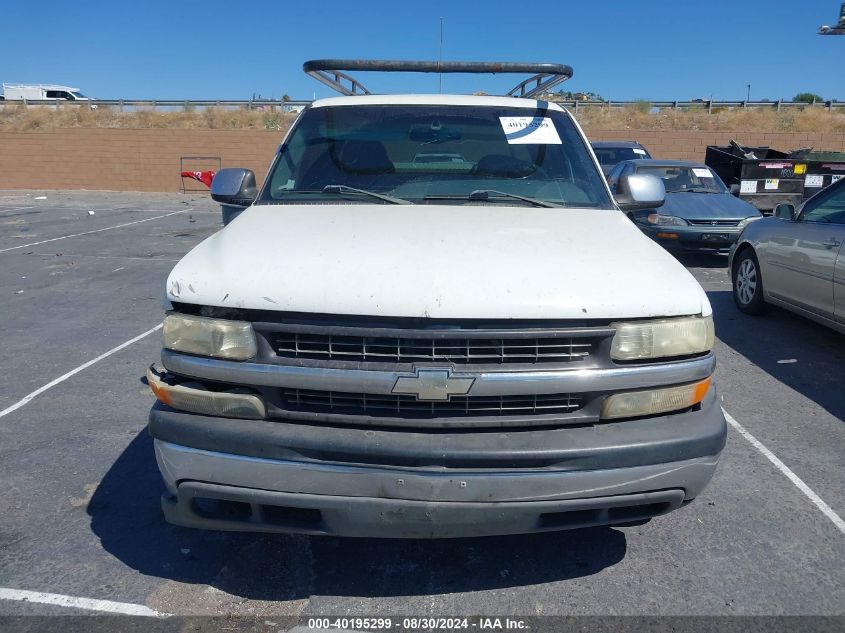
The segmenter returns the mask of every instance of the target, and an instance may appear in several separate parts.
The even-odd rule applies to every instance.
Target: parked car
[[[222,169],[211,182],[213,199],[247,208],[229,224],[197,246],[176,265],[167,279],[161,363],[146,374],[158,402],[150,411],[149,430],[165,485],[163,512],[170,523],[202,528],[360,536],[428,538],[523,533],[643,521],[680,507],[700,494],[712,476],[726,439],[726,424],[712,378],[715,366],[712,309],[702,288],[681,264],[634,227],[622,212],[660,206],[664,187],[654,176],[632,174],[619,178],[615,202],[574,118],[558,105],[527,97],[432,95],[347,96],[316,101],[304,110],[284,140],[261,187],[249,169]],[[305,64],[331,86],[337,73],[360,68],[435,72],[438,62],[325,61]],[[510,65],[452,62],[448,70],[503,72]],[[568,66],[517,64],[522,71],[572,73]],[[438,161],[414,160],[435,145]]]
[[[672,252],[727,252],[744,227],[753,221],[761,219],[762,215],[756,208],[732,195],[719,177],[704,165],[690,162],[662,160],[629,160],[618,164],[607,178],[614,193],[621,178],[635,174],[648,174],[660,178],[666,190],[665,204],[659,209],[628,211],[629,218],[647,235]]]
[[[624,160],[641,159],[648,159],[652,158],[646,148],[636,141],[592,141],[591,146],[598,160],[604,175],[607,176],[616,164]]]
[[[845,333],[845,216],[845,179],[841,179],[807,200],[798,210],[790,203],[782,203],[776,207],[774,216],[748,226],[730,252],[730,269],[735,303],[742,312],[755,315],[764,313],[770,305],[777,305]]]

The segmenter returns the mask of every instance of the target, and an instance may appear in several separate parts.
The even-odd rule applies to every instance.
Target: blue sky
[[[840,0],[658,0],[547,2],[438,0],[337,2],[332,0],[159,2],[7,1],[0,10],[3,24],[3,52],[0,56],[0,82],[69,84],[99,98],[248,99],[254,93],[277,98],[285,93],[298,100],[331,95],[331,91],[303,74],[300,64],[307,59],[326,57],[437,59],[440,17],[445,19],[443,58],[450,60],[545,61],[572,64],[576,75],[563,87],[573,91],[594,91],[609,99],[744,99],[750,82],[752,99],[790,99],[796,92],[809,91],[845,101],[845,36],[816,36],[819,25],[836,23]],[[361,75],[362,82],[376,92],[437,91],[437,77],[428,75],[380,77]],[[504,92],[518,81],[512,78],[445,76],[443,92]]]

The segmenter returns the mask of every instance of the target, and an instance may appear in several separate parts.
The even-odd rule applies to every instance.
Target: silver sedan
[[[845,333],[845,216],[845,177],[808,199],[798,210],[790,204],[781,204],[776,207],[774,216],[749,224],[740,235],[730,252],[729,269],[732,279],[734,300],[739,309],[748,314],[763,314],[770,305],[777,305]]]

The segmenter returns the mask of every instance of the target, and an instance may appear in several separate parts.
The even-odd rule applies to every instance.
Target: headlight
[[[660,226],[687,226],[688,224],[684,219],[674,216],[668,215],[664,215],[657,213],[650,213],[646,219],[648,223]]]
[[[213,392],[196,383],[190,383],[178,385],[170,385],[164,382],[158,372],[151,367],[147,370],[147,381],[150,388],[158,400],[171,407],[204,415],[252,419],[262,419],[266,417],[266,407],[262,398],[256,394],[235,392]]]
[[[253,327],[249,322],[207,318],[178,314],[170,314],[165,317],[163,328],[164,347],[176,351],[199,355],[232,360],[246,360],[254,357],[258,351]]]
[[[644,359],[664,358],[702,353],[712,350],[714,342],[714,327],[712,316],[701,317],[697,316],[638,322],[619,322],[610,324],[616,330],[611,347],[611,357],[615,360],[626,361]]]
[[[739,224],[739,228],[743,228],[752,222],[758,220],[762,219],[762,216],[752,216],[742,220]]]
[[[665,388],[614,394],[605,399],[601,411],[601,419],[608,419],[654,415],[685,409],[697,404],[704,398],[711,384],[711,378],[697,382]]]

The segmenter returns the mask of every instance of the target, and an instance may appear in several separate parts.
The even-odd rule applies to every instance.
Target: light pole
[[[749,82],[747,85],[747,95],[746,102],[750,101],[750,95],[751,85]]]
[[[819,28],[818,35],[845,35],[845,1],[840,6],[840,12],[837,25],[832,27],[827,25],[823,25]]]
[[[440,16],[440,29],[439,52],[439,64],[442,64],[443,37],[444,18]],[[439,93],[442,94],[442,73],[439,73]]]

